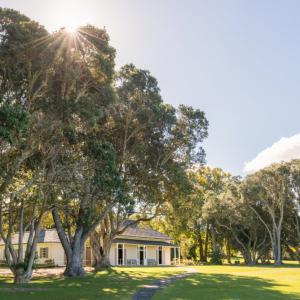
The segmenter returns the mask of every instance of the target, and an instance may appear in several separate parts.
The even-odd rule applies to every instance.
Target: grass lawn
[[[15,285],[11,284],[12,280],[11,277],[0,276],[0,300],[14,300],[18,299],[27,300],[90,300],[98,299],[105,300],[122,299],[126,300],[131,298],[135,291],[145,284],[149,283],[158,278],[162,278],[186,271],[185,268],[167,267],[159,267],[155,268],[147,267],[137,268],[127,267],[121,268],[114,268],[108,271],[97,272],[97,274],[89,273],[84,278],[68,279],[60,277],[39,278],[33,279],[29,285],[23,288],[15,289]]]
[[[280,267],[268,266],[251,267],[243,266],[207,266],[195,267],[199,270],[199,274],[192,275],[191,277],[179,280],[159,292],[154,296],[153,300],[161,300],[166,299],[175,300],[190,300],[194,299],[213,300],[217,299],[224,300],[257,300],[261,299],[265,300],[272,299],[293,300],[300,299],[300,269],[299,265],[291,265],[293,264]]]
[[[178,280],[155,295],[153,300],[171,299],[176,300],[198,299],[209,300],[215,299],[228,300],[266,300],[271,299],[300,300],[300,265],[286,265],[282,267],[264,266],[254,267],[226,265],[222,266],[211,266],[187,267],[199,271],[188,278]],[[35,278],[27,287],[15,289],[15,286],[11,284],[11,277],[0,276],[0,299],[11,300],[16,299],[29,300],[88,300],[97,299],[101,300],[112,299],[130,299],[134,292],[145,284],[149,284],[156,279],[178,274],[186,271],[186,267],[177,268],[173,267],[159,267],[129,268],[123,267],[101,272],[87,274],[84,278],[68,279],[57,277]]]

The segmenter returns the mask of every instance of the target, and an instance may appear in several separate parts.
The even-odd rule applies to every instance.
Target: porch
[[[116,239],[112,245],[110,255],[110,260],[112,265],[137,266],[152,266],[175,265],[180,265],[180,248],[177,246],[168,242],[156,241],[129,240]]]

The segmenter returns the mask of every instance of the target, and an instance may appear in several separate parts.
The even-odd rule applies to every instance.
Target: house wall
[[[48,247],[48,258],[42,259],[38,257],[38,262],[41,263],[45,262],[45,260],[49,259],[53,259],[56,265],[61,266],[65,266],[65,256],[63,248],[60,243],[38,243],[37,248],[38,255],[40,255],[40,248]],[[136,259],[138,264],[137,245],[133,244],[125,244],[126,254],[125,259],[125,264],[127,263],[127,259]],[[158,258],[157,255],[158,246],[146,246],[147,250],[146,251],[146,261],[149,259],[153,259],[157,261]],[[167,246],[163,246],[163,258],[162,265],[171,265],[171,261],[170,252],[171,247]],[[117,244],[112,244],[110,252],[110,262],[112,265],[116,265],[116,250]],[[4,246],[0,244],[0,260],[5,260],[4,251]],[[84,252],[84,260],[86,254]],[[25,251],[25,244],[24,249]]]
[[[37,252],[39,257],[40,255],[40,248],[48,248],[48,258],[42,258],[38,257],[37,262],[39,263],[43,263],[47,260],[52,259],[54,259],[55,264],[59,266],[63,266],[65,265],[64,252],[62,245],[59,243],[38,243],[37,246]],[[0,260],[4,260],[5,259],[4,252],[4,247],[2,244],[0,247]],[[26,248],[26,244],[24,244],[24,251],[23,249],[24,252]],[[19,247],[15,247],[16,250]]]
[[[39,243],[38,245],[37,243],[37,247],[38,257],[39,255],[40,257],[40,248],[48,248],[48,258],[38,258],[38,262],[40,263],[44,263],[46,260],[53,259],[55,264],[56,265],[61,266],[65,265],[65,256],[63,248],[61,244],[59,243]]]
[[[163,246],[163,264],[166,265],[171,265],[171,256],[170,258],[171,247],[165,246]]]
[[[111,265],[116,265],[116,244],[112,244],[110,252],[110,261]]]

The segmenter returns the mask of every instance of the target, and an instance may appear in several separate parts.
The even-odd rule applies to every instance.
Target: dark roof
[[[38,243],[52,243],[52,242],[56,243],[60,243],[60,242],[56,229],[48,229],[46,230],[44,229],[40,231],[40,232],[38,240]],[[13,244],[18,244],[19,235],[18,233],[13,236],[12,241]],[[29,235],[29,232],[25,232],[23,240],[23,243],[27,243]],[[0,241],[0,245],[3,245],[4,243],[2,239]]]
[[[154,230],[148,226],[143,226],[139,224],[134,224],[129,227],[121,234],[118,236],[129,236],[147,238],[151,238],[167,240],[171,240],[171,238],[166,235]],[[124,222],[124,226],[128,225],[128,222],[132,223],[134,221],[128,220]]]
[[[150,241],[146,240],[128,239],[121,239],[118,238],[113,240],[113,243],[121,243],[130,244],[147,245],[170,246],[177,247],[176,245],[168,242],[160,241]]]

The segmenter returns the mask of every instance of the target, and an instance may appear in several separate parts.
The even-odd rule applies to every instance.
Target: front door
[[[158,264],[161,265],[162,265],[163,262],[162,261],[163,256],[162,251],[162,246],[159,246],[158,249]]]
[[[124,263],[124,244],[118,244],[117,255],[117,259],[118,265],[123,265]]]
[[[143,246],[139,246],[139,265],[144,265],[145,263],[145,247]]]

